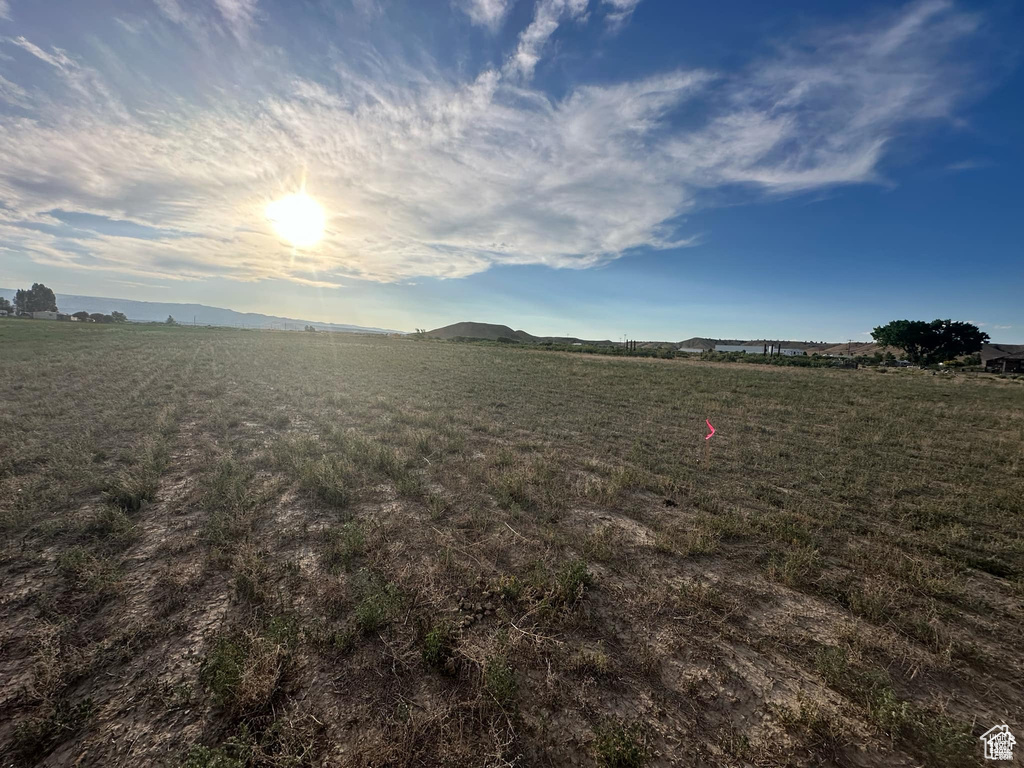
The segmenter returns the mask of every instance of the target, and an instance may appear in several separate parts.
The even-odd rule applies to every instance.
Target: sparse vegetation
[[[640,768],[647,764],[650,753],[642,725],[637,723],[625,724],[619,721],[612,721],[599,729],[594,748],[598,764],[607,768]]]
[[[880,379],[873,371],[788,368],[537,352],[527,344],[460,344],[323,333],[252,332],[155,324],[32,323],[0,321],[5,376],[0,383],[0,567],[6,591],[0,638],[6,673],[0,753],[12,764],[162,764],[206,768],[333,765],[559,765],[582,755],[602,766],[669,765],[681,755],[725,765],[981,765],[978,735],[992,724],[1021,722],[1019,603],[1024,590],[1021,520],[1024,381],[894,369]],[[707,416],[719,430],[710,444],[703,441]]]

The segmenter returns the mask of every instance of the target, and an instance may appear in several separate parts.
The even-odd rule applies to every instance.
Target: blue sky
[[[58,292],[188,302],[309,319],[408,329],[468,320],[504,323],[539,334],[679,340],[693,335],[828,340],[865,339],[870,328],[892,319],[949,317],[977,322],[998,341],[1024,341],[1024,229],[1020,180],[1024,172],[1024,81],[1019,60],[1024,14],[1019,3],[685,2],[678,0],[67,0],[0,0],[0,256],[0,286],[14,288],[42,280]],[[267,204],[303,187],[327,214],[323,240],[299,249],[282,241],[266,217]]]

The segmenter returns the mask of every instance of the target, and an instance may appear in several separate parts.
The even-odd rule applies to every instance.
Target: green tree
[[[117,311],[113,311],[110,315],[114,323],[122,323],[127,322],[127,318],[125,314]]]
[[[112,316],[107,314],[99,313],[91,313],[89,316],[94,322],[99,323],[110,323],[114,321]]]
[[[13,306],[9,300],[4,297],[0,297],[0,310],[10,312],[13,310]]]
[[[19,312],[57,311],[57,304],[54,292],[41,283],[34,283],[30,289],[19,289],[16,294],[14,303]]]
[[[919,364],[928,364],[940,362],[980,351],[982,344],[989,340],[989,336],[973,324],[937,319],[931,322],[921,321],[897,320],[875,328],[871,335],[878,344],[902,349],[909,361]]]
[[[79,311],[72,314],[72,317],[74,317],[80,321],[83,322],[89,321],[90,319],[89,313],[83,311]]]
[[[165,324],[168,325],[176,325],[178,324],[176,320],[174,319],[172,315],[168,315],[167,319],[165,320]]]

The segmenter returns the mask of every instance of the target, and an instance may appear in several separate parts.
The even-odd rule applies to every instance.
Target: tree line
[[[35,283],[28,289],[20,289],[16,291],[13,303],[4,297],[0,297],[0,310],[16,315],[29,314],[36,312],[59,312],[55,294],[53,290],[41,283]],[[128,319],[122,312],[114,311],[108,314],[80,311],[69,315],[80,321],[87,322],[110,323],[125,323]]]

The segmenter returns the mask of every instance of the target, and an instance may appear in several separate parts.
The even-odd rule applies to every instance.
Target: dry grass
[[[0,750],[5,765],[365,766],[370,765],[802,765],[981,764],[977,735],[996,723],[1024,726],[1022,668],[1024,384],[983,377],[782,368],[534,353],[529,350],[355,336],[0,321],[0,530],[4,534]],[[705,417],[719,430],[705,455]]]

